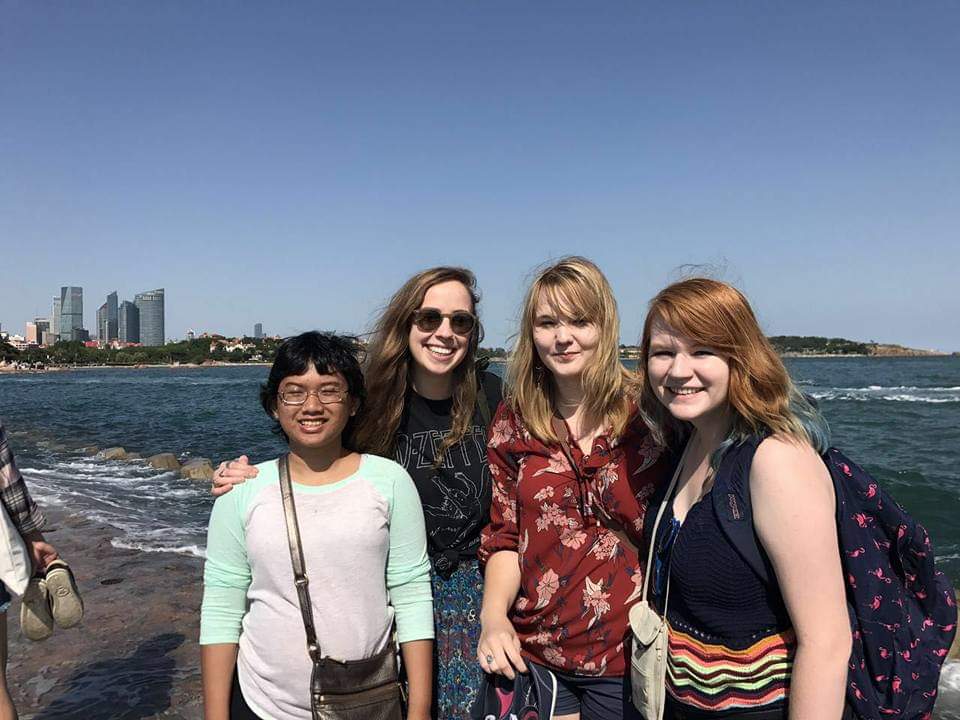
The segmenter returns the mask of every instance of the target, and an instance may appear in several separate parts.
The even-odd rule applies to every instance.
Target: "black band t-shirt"
[[[486,429],[479,409],[474,411],[473,423],[460,441],[447,449],[442,463],[434,468],[434,462],[443,440],[449,435],[452,422],[452,399],[430,400],[410,391],[407,396],[403,416],[396,438],[395,458],[410,474],[418,490],[423,507],[428,543],[428,552],[438,568],[437,556],[444,554],[455,567],[456,560],[475,557],[478,549],[480,532],[489,520],[491,485],[486,453]],[[501,399],[501,381],[495,374],[483,372],[483,386],[492,417]]]

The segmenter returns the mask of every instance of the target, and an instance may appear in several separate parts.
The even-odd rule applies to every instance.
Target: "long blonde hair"
[[[570,256],[540,270],[527,291],[521,312],[519,330],[513,353],[507,369],[507,401],[533,436],[546,443],[560,442],[552,427],[556,398],[556,387],[552,375],[541,362],[533,342],[533,334],[537,305],[541,298],[545,299],[559,316],[575,313],[575,317],[596,324],[599,332],[599,340],[592,362],[584,370],[581,378],[587,416],[610,427],[613,437],[620,437],[629,421],[630,406],[626,391],[627,373],[619,359],[619,321],[616,302],[608,282],[597,266],[583,257]]]
[[[409,337],[414,312],[421,306],[428,290],[435,285],[450,281],[461,282],[471,296],[471,311],[476,314],[479,295],[474,274],[465,268],[443,266],[428,269],[414,275],[394,294],[377,321],[368,348],[365,364],[365,374],[368,403],[354,431],[354,441],[363,451],[385,456],[394,452],[396,436],[402,419],[404,404],[410,384],[412,358],[409,349]],[[475,362],[477,349],[482,338],[482,327],[478,321],[469,339],[465,357],[453,371],[453,398],[451,431],[444,439],[437,453],[436,461],[441,463],[447,449],[462,439],[470,427],[477,403],[478,381]]]
[[[717,457],[731,444],[763,431],[767,431],[808,443],[822,453],[829,445],[829,428],[820,414],[796,388],[780,357],[761,329],[747,299],[733,286],[713,279],[694,277],[672,284],[659,292],[652,300],[644,326],[637,372],[640,406],[655,438],[662,443],[677,442],[689,429],[673,418],[656,396],[649,382],[646,368],[654,323],[661,323],[675,332],[714,349],[728,361],[730,374],[728,400],[733,416],[733,426]]]

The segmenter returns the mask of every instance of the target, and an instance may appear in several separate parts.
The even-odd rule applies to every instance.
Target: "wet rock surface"
[[[72,567],[85,603],[85,617],[79,625],[67,630],[57,628],[50,639],[34,643],[21,636],[19,625],[19,601],[15,598],[7,616],[9,655],[7,677],[21,720],[128,720],[152,718],[200,720],[202,714],[198,637],[202,560],[168,553],[146,553],[114,548],[111,544],[112,528],[48,507],[46,536]]]
[[[187,461],[180,469],[180,475],[185,478],[197,480],[211,480],[213,476],[214,470],[211,461],[206,458],[194,458]]]
[[[147,463],[153,467],[162,470],[168,470],[179,471],[181,466],[176,456],[171,453],[161,453],[151,456],[147,459]]]

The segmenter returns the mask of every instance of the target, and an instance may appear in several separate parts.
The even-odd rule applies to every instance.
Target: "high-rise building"
[[[253,336],[255,339],[259,339],[263,337],[263,329],[261,323],[256,323],[254,326]]]
[[[47,318],[35,318],[33,322],[36,327],[37,339],[37,343],[40,345],[46,345],[50,344],[51,335],[50,328],[50,320]]]
[[[85,334],[83,330],[83,291],[81,287],[65,286],[61,288],[60,309],[60,321],[59,332],[61,340],[80,340]]]
[[[38,334],[38,329],[36,323],[32,322],[27,322],[25,326],[25,341],[29,344],[40,345],[40,340]]]
[[[164,288],[138,293],[133,300],[139,311],[140,325],[140,342],[146,346],[162,346],[165,342],[164,311]]]
[[[55,343],[59,340],[60,324],[61,300],[59,296],[58,296],[53,298],[52,316],[51,331],[52,340],[51,344]]]
[[[109,335],[107,315],[108,311],[108,306],[106,302],[98,308],[96,317],[97,329],[97,336],[100,342],[105,344],[105,343],[109,342]]]
[[[114,291],[107,295],[106,301],[107,311],[107,334],[105,340],[110,341],[118,339],[118,301],[117,292]]]
[[[118,316],[118,338],[120,342],[129,343],[140,343],[140,330],[139,311],[135,304],[129,301],[124,301],[119,305]]]

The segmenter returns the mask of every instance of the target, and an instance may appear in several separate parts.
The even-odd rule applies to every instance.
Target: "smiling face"
[[[654,394],[674,418],[702,427],[709,424],[726,422],[729,408],[728,397],[730,374],[729,362],[710,347],[678,334],[668,326],[656,320],[651,327],[649,352],[646,359],[648,381]]]
[[[581,316],[567,302],[552,302],[542,291],[535,307],[533,323],[533,342],[539,357],[544,366],[558,379],[569,379],[580,377],[593,360],[600,338],[599,328],[597,324]]]
[[[276,406],[276,417],[292,448],[315,449],[333,443],[340,444],[343,431],[357,406],[357,401],[347,393],[348,384],[342,373],[319,374],[312,363],[304,374],[287,376],[279,384]],[[285,404],[284,397],[288,400],[307,392],[306,400],[301,405]],[[337,393],[343,400],[321,403],[320,398],[327,400],[334,398]]]
[[[409,335],[409,349],[416,367],[414,372],[424,372],[433,376],[449,376],[464,359],[469,349],[471,333],[462,335],[452,331],[450,315],[457,312],[474,313],[474,308],[470,293],[462,282],[451,280],[431,286],[426,292],[419,309],[434,309],[444,316],[441,323],[435,330],[427,332],[419,329],[415,323],[411,324]]]

